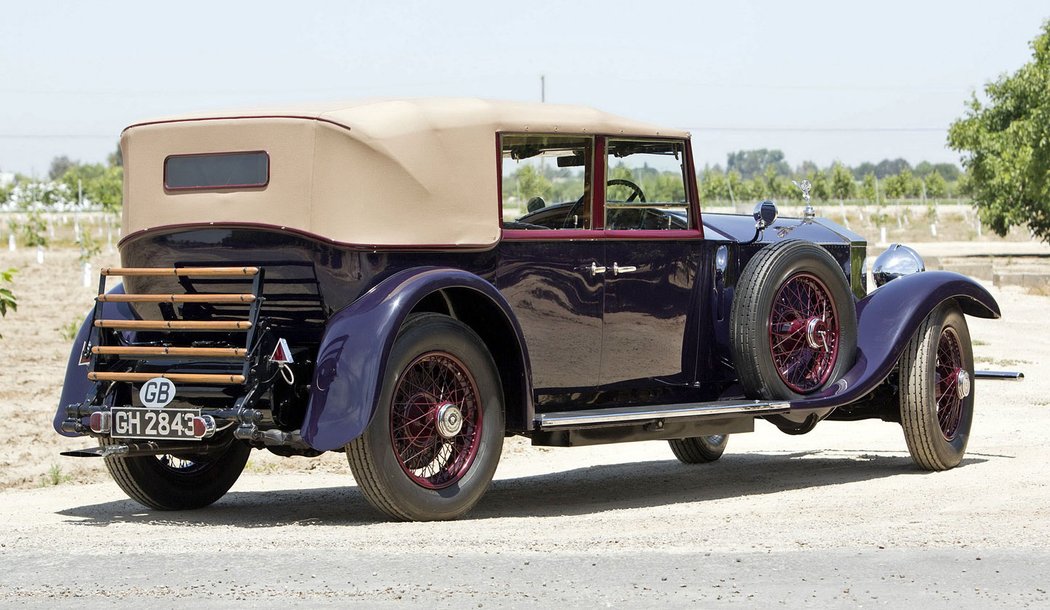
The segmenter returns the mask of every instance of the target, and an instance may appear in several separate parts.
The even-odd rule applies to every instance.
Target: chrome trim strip
[[[762,401],[735,400],[677,405],[660,405],[586,410],[537,414],[535,423],[538,428],[551,428],[616,423],[626,423],[651,420],[688,417],[731,415],[764,414],[786,412],[790,410],[790,403],[785,401]]]
[[[977,370],[974,374],[975,379],[1006,381],[1024,381],[1024,373],[1017,371],[999,371]]]

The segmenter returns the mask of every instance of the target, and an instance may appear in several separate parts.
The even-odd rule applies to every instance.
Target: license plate
[[[175,408],[155,409],[132,407],[116,407],[111,409],[112,421],[111,438],[201,440],[193,435],[193,418],[200,414],[200,409],[179,409]]]

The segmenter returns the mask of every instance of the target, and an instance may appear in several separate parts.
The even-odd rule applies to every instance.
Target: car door
[[[608,178],[603,194],[604,233],[606,262],[600,385],[643,388],[663,383],[692,380],[696,345],[686,334],[690,314],[698,310],[694,288],[702,238],[699,230],[688,176],[690,172],[685,141],[617,138],[609,138],[605,143],[607,160],[605,171]]]
[[[525,339],[531,362],[533,386],[540,405],[555,395],[562,404],[573,393],[594,390],[599,380],[603,320],[605,246],[593,224],[593,183],[594,135],[531,134],[501,134],[501,193],[504,215],[504,226],[496,284],[515,313]]]

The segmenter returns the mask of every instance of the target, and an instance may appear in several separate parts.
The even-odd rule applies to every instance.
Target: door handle
[[[592,277],[598,274],[603,274],[607,271],[605,266],[597,266],[596,262],[592,262],[589,269]]]
[[[613,269],[615,275],[636,272],[638,268],[635,266],[619,266],[618,263],[614,262]]]

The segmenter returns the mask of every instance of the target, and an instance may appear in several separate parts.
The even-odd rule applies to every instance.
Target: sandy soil
[[[141,594],[167,600],[342,602],[435,601],[441,606],[535,600],[613,604],[713,601],[820,603],[844,606],[893,601],[901,596],[942,606],[952,599],[969,606],[1048,604],[1045,567],[1050,559],[1050,451],[1044,430],[1050,429],[1050,350],[1044,325],[1050,297],[1028,295],[1018,288],[991,289],[1004,311],[1001,321],[970,319],[978,368],[1024,370],[1028,379],[1021,383],[978,382],[976,413],[968,455],[961,468],[927,475],[912,468],[899,426],[878,422],[825,422],[805,436],[785,436],[762,422],[754,434],[734,436],[721,462],[692,468],[677,463],[665,443],[641,443],[577,449],[532,448],[522,439],[509,439],[492,488],[468,519],[446,524],[384,524],[356,490],[342,455],[330,454],[316,460],[277,458],[258,451],[233,491],[212,508],[191,513],[152,514],[126,499],[108,477],[101,461],[58,457],[58,452],[90,443],[57,436],[50,427],[70,345],[58,330],[87,309],[94,289],[81,287],[75,253],[59,251],[41,269],[31,253],[2,253],[0,267],[18,266],[19,311],[0,321],[0,415],[7,437],[0,468],[0,559],[11,568],[0,579],[0,603],[62,601],[75,606],[77,594],[132,601]],[[238,556],[254,571],[274,576],[267,586],[217,584],[188,568],[152,579],[133,575],[139,563],[192,552],[199,566]],[[411,555],[473,567],[456,585],[409,569]],[[101,578],[67,573],[69,557],[97,555],[101,550],[120,571]],[[362,558],[356,563],[335,559],[348,551]],[[489,568],[502,575],[493,584]]]

